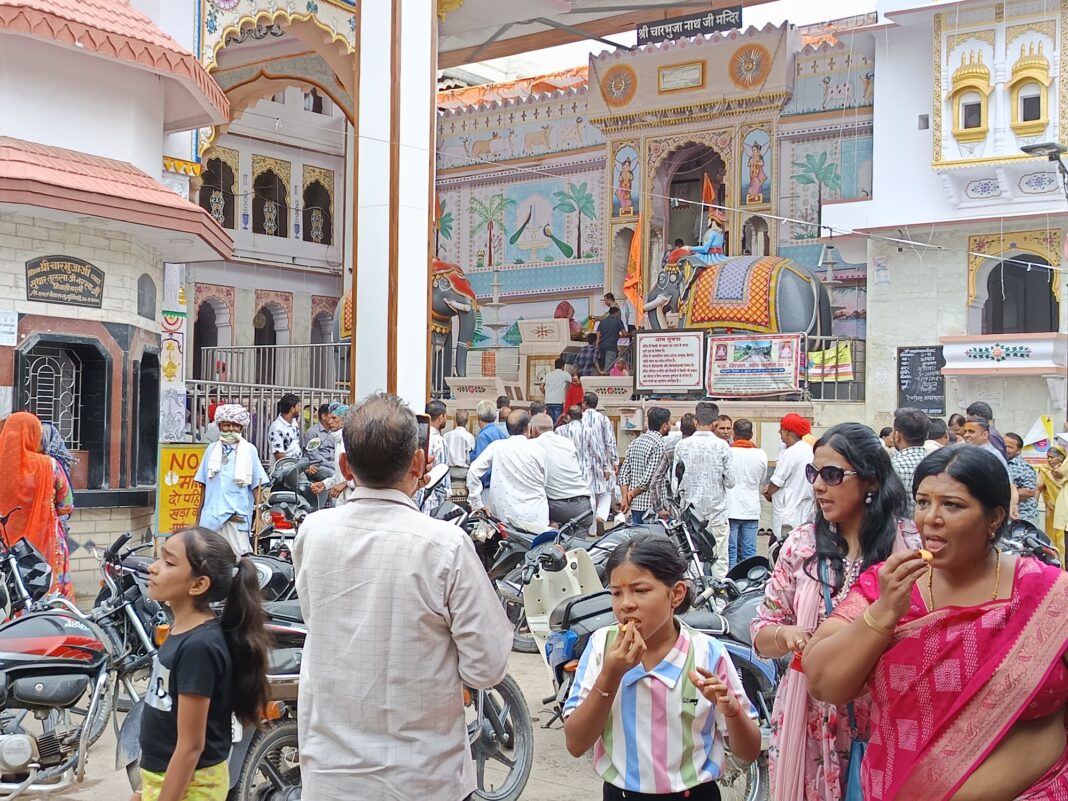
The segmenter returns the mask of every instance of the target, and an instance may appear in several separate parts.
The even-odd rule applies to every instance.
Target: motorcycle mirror
[[[306,446],[306,450],[310,451],[318,449],[322,443],[321,438],[315,437],[308,441]]]
[[[432,491],[446,479],[450,474],[450,467],[446,464],[440,464],[434,466],[429,472],[428,482],[425,488],[428,493]]]

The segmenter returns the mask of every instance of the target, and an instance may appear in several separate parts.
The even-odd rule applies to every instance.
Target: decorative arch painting
[[[741,195],[744,199],[744,204],[748,206],[762,206],[771,204],[771,176],[773,157],[769,133],[764,128],[754,128],[744,135],[741,157]]]
[[[620,144],[615,148],[612,169],[611,201],[613,217],[633,217],[639,214],[639,205],[641,174],[639,155],[636,145],[628,142]]]

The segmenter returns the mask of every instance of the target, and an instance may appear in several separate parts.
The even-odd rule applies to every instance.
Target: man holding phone
[[[447,416],[444,401],[432,400],[425,405],[425,414],[417,415],[420,434],[420,445],[424,449],[427,459],[427,469],[440,464],[447,464],[448,460],[446,444],[440,430],[445,424]],[[449,482],[441,481],[429,493],[421,489],[414,499],[422,512],[430,515],[449,498]]]

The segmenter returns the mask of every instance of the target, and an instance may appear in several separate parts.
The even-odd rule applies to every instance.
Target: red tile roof
[[[142,171],[127,163],[8,137],[0,137],[0,202],[50,208],[180,232],[198,236],[224,258],[232,256],[232,239],[206,211],[165,187]]]
[[[229,120],[229,104],[223,91],[191,53],[158,28],[148,16],[133,8],[124,0],[0,0],[0,31],[45,38],[70,46],[80,45],[96,53],[123,61],[134,62],[155,72],[167,74],[192,83],[225,120]]]

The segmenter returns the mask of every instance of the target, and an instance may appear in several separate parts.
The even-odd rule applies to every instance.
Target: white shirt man
[[[467,478],[468,498],[473,512],[488,506],[497,518],[541,530],[549,529],[549,509],[547,495],[547,469],[544,449],[527,437],[530,418],[526,411],[518,410],[510,413],[508,426],[512,436],[494,442],[470,465]],[[489,504],[483,500],[482,474],[491,471]]]
[[[448,464],[452,467],[468,467],[470,463],[470,451],[474,448],[475,438],[466,428],[468,418],[466,412],[457,412],[455,427],[443,435],[448,456]]]
[[[295,417],[290,420],[280,413],[270,425],[268,433],[269,448],[271,453],[271,468],[282,458],[300,458],[303,454],[299,426]]]
[[[731,452],[735,481],[735,486],[728,490],[727,498],[731,548],[729,566],[756,555],[756,537],[761,511],[761,488],[768,468],[768,457],[764,450],[755,446],[751,439],[753,430],[751,420],[737,420],[733,426],[733,440]]]
[[[770,496],[773,506],[773,530],[776,536],[783,538],[794,528],[812,519],[815,505],[812,489],[805,475],[805,467],[814,460],[813,447],[801,438],[811,432],[811,425],[800,415],[790,413],[782,418],[780,435],[787,446],[780,456],[766,491],[766,496]]]
[[[546,493],[548,500],[550,521],[558,525],[563,525],[578,517],[592,513],[592,496],[575,447],[569,439],[554,432],[552,419],[548,414],[535,416],[531,422],[532,441],[543,449],[546,466]]]
[[[512,630],[468,536],[459,528],[419,513],[411,499],[425,462],[421,451],[398,458],[399,443],[410,442],[416,420],[398,398],[374,396],[352,412],[349,451],[360,455],[351,466],[360,484],[348,506],[313,513],[302,525],[293,551],[297,585],[308,636],[302,659],[298,721],[304,797],[318,801],[405,801],[410,798],[461,801],[477,788],[464,715],[463,686],[488,689],[501,681],[506,673]],[[402,476],[390,476],[397,461]]]
[[[726,493],[735,483],[730,446],[713,432],[716,415],[707,409],[699,408],[697,414],[697,430],[694,435],[679,442],[674,451],[674,459],[670,475],[673,487],[682,491],[683,501],[692,503],[695,511],[706,523],[706,530],[716,542],[716,558],[712,568],[712,575],[721,579],[726,576],[729,560],[728,548],[729,530]],[[679,465],[685,468],[681,483],[676,479]]]
[[[563,359],[556,359],[555,369],[545,375],[542,381],[541,386],[544,393],[544,401],[550,410],[550,416],[555,420],[562,412],[567,391],[572,382],[572,375],[562,368],[564,364]]]

